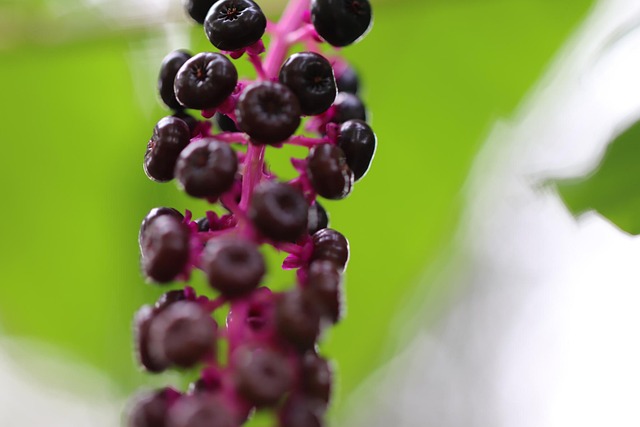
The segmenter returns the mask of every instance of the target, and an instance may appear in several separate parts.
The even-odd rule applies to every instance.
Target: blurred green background
[[[201,29],[173,25],[171,32],[183,35],[189,46],[168,46],[165,26],[148,23],[124,27],[101,16],[103,9],[83,7],[78,1],[0,1],[0,83],[3,96],[0,168],[3,177],[0,257],[4,283],[0,288],[0,327],[9,336],[27,336],[55,344],[108,374],[124,394],[154,379],[139,373],[132,359],[130,326],[134,310],[153,300],[165,290],[145,284],[138,270],[137,232],[141,220],[151,207],[166,205],[203,213],[205,206],[180,195],[174,184],[152,184],[142,172],[142,157],[155,122],[165,114],[155,94],[156,76],[162,56],[174,47],[208,50]],[[395,338],[417,326],[408,324],[399,332],[393,318],[413,301],[430,295],[419,278],[434,273],[446,257],[462,207],[460,192],[475,155],[495,121],[510,114],[538,78],[558,49],[589,11],[592,0],[467,0],[393,1],[375,3],[375,27],[364,41],[343,51],[365,80],[364,98],[371,110],[380,145],[372,169],[350,197],[339,203],[326,203],[334,227],[344,232],[351,240],[352,254],[347,277],[348,316],[327,336],[322,351],[338,362],[340,382],[337,410],[353,390],[397,349]],[[290,276],[275,273],[269,278],[278,285],[284,284]]]

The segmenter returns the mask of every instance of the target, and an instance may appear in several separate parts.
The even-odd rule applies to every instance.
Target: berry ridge
[[[141,367],[152,374],[171,369],[197,368],[200,376],[184,391],[166,388],[140,394],[133,399],[126,418],[128,427],[241,427],[257,409],[273,411],[279,427],[323,427],[333,388],[332,364],[318,354],[317,346],[325,329],[340,321],[344,312],[343,277],[349,257],[349,243],[345,236],[329,227],[329,216],[317,197],[337,200],[347,197],[370,167],[378,140],[367,121],[367,110],[358,95],[359,81],[351,66],[334,51],[323,51],[319,35],[333,46],[344,46],[362,38],[371,25],[371,8],[367,0],[290,0],[279,22],[270,24],[257,3],[250,0],[182,0],[187,15],[204,26],[205,35],[220,52],[189,53],[179,49],[168,54],[161,63],[158,79],[159,98],[172,112],[157,123],[144,155],[143,168],[150,180],[164,183],[175,179],[177,187],[189,195],[220,207],[193,217],[191,212],[165,207],[153,208],[142,221],[138,238],[141,255],[141,268],[146,281],[160,285],[189,280],[196,269],[208,280],[211,295],[200,295],[188,286],[163,293],[153,305],[144,305],[134,316],[135,353]],[[296,270],[295,283],[287,290],[275,292],[267,287],[268,273],[262,246],[286,253],[282,268]],[[287,144],[307,148],[308,156],[290,159],[298,175],[286,182],[267,166],[266,154]],[[244,56],[256,70],[257,79],[239,78],[234,61]],[[221,309],[229,309],[225,322],[217,323],[212,315]],[[294,45],[306,46],[305,52],[289,52]],[[266,32],[271,38],[266,50],[262,38]]]

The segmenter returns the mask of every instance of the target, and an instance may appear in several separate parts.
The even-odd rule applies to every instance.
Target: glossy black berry
[[[227,144],[218,141],[212,138],[203,138],[192,143],[182,151],[177,162],[175,174],[179,184],[186,193],[194,197],[203,197],[215,198],[230,189],[233,184],[238,167],[238,161],[235,151]]]
[[[238,78],[237,70],[231,61],[223,55],[218,53],[204,52],[194,56],[181,67],[175,78],[174,89],[177,100],[185,107],[200,110],[214,108],[223,102],[234,91]]]
[[[312,235],[321,229],[328,227],[329,223],[329,219],[328,214],[322,205],[316,200],[309,208],[308,215],[308,225],[307,227],[308,233]]]
[[[262,348],[254,349],[242,348],[234,353],[235,368],[237,392],[254,405],[261,406],[269,406],[277,404],[290,389],[293,383],[293,370],[285,356],[274,351]]]
[[[152,320],[149,327],[149,351],[153,358],[166,361],[172,365],[187,368],[193,366],[215,350],[216,327],[213,318],[196,303],[188,301],[179,301],[173,303],[155,316]]]
[[[240,97],[236,109],[236,115],[238,127],[249,135],[254,143],[264,143],[268,144],[277,143],[285,140],[291,136],[299,126],[301,113],[299,102],[294,93],[287,87],[279,83],[264,81],[253,84],[246,88]]]
[[[337,146],[329,144],[322,144],[313,148],[307,160],[307,174],[315,191],[324,198],[336,200],[342,199],[349,195],[352,189],[354,180],[354,175],[347,163],[345,154],[341,148]]]
[[[366,108],[361,99],[356,95],[346,92],[340,92],[337,96],[334,103],[335,113],[331,121],[340,124],[352,119],[356,119],[366,121],[367,117]]]
[[[312,236],[313,248],[313,252],[311,257],[311,261],[320,260],[330,261],[343,271],[349,259],[349,242],[339,231],[327,228],[317,232]]]
[[[210,9],[218,0],[184,0],[184,6],[186,11],[193,20],[200,24],[203,24],[208,13]]]
[[[177,50],[170,53],[164,58],[162,62],[158,79],[158,88],[162,101],[170,108],[175,110],[183,108],[182,106],[175,97],[174,88],[174,81],[177,73],[184,63],[189,60],[192,56],[189,52],[182,50]]]
[[[331,366],[327,360],[312,352],[305,354],[302,360],[301,373],[301,388],[305,395],[310,397],[319,399],[326,404],[329,402],[331,396],[333,377],[333,371]]]
[[[317,309],[317,305],[313,299],[313,295],[305,290],[295,289],[281,295],[276,306],[276,327],[280,336],[301,351],[312,349],[320,332],[320,314]]]
[[[182,120],[186,123],[189,128],[192,137],[195,136],[195,132],[199,121],[191,115],[183,111],[177,111],[171,116]]]
[[[294,395],[290,397],[282,408],[279,415],[280,421],[279,427],[324,427],[324,414],[325,408],[321,401],[300,395]]]
[[[141,393],[133,399],[131,406],[129,408],[127,416],[127,427],[167,427],[166,420],[169,408],[169,404],[166,390],[165,389]]]
[[[320,36],[329,43],[334,46],[339,47],[346,46],[353,43],[363,37],[369,29],[372,23],[372,13],[370,4],[368,0],[312,0],[311,7],[311,16],[313,25]]]
[[[156,313],[161,311],[168,307],[175,302],[182,301],[186,300],[186,296],[184,290],[181,289],[169,291],[163,294],[157,301],[154,308]]]
[[[184,217],[180,212],[173,208],[167,207],[158,207],[152,209],[145,217],[142,222],[139,232],[138,241],[141,252],[142,250],[142,242],[143,238],[146,234],[146,231],[150,223],[160,216],[167,215],[171,216],[182,222]]]
[[[320,55],[312,52],[300,52],[289,57],[280,70],[279,77],[280,82],[290,88],[298,98],[302,114],[307,115],[316,115],[325,112],[333,103],[336,97],[337,89],[332,66],[327,59]]]
[[[155,314],[155,310],[150,306],[142,306],[135,315],[134,324],[134,340],[136,357],[140,365],[148,372],[157,373],[164,371],[169,365],[168,361],[155,357],[150,353],[149,344],[149,329],[150,323]]]
[[[260,7],[254,2],[250,0],[220,0],[210,10],[205,19],[204,26],[205,32],[210,42],[217,48],[224,51],[235,51],[249,46],[260,40],[265,31],[267,22],[266,18]]]
[[[318,259],[311,263],[308,274],[307,289],[312,294],[323,317],[333,323],[337,323],[341,317],[343,304],[342,297],[342,277],[341,270],[343,269],[331,260],[322,260]]]
[[[251,198],[248,213],[249,218],[258,230],[268,238],[278,241],[295,241],[307,231],[308,211],[308,204],[303,194],[296,188],[288,184],[275,181],[266,181],[257,186]]]
[[[166,283],[172,281],[184,269],[189,257],[189,230],[187,226],[172,215],[162,215],[150,222],[142,236],[141,241],[142,268],[146,276],[151,280],[160,283]]]
[[[160,182],[166,182],[173,179],[175,166],[180,153],[189,143],[191,136],[191,132],[186,123],[182,120],[173,116],[169,116],[161,119],[154,128],[153,134],[147,146],[143,164],[145,173],[150,179]]]
[[[214,117],[219,129],[224,132],[238,132],[238,129],[236,125],[235,121],[228,116],[221,113],[217,112]]]
[[[344,152],[346,157],[347,163],[354,174],[354,181],[357,181],[365,175],[369,168],[375,152],[377,142],[375,133],[367,123],[361,120],[351,120],[344,122],[341,126],[337,144]]]
[[[209,284],[224,295],[232,297],[244,294],[256,288],[260,283],[265,273],[266,269],[264,258],[254,243],[244,239],[217,239],[209,241],[202,256],[202,267],[208,279]]]
[[[207,217],[203,217],[201,218],[200,218],[195,221],[198,227],[198,231],[201,232],[205,232],[210,231],[210,223],[208,218]]]
[[[347,92],[352,94],[357,95],[359,90],[360,84],[360,80],[358,75],[356,71],[351,67],[347,66],[340,75],[336,77],[337,88],[339,92]]]
[[[204,393],[184,397],[177,402],[171,409],[168,419],[167,427],[238,427],[238,423],[226,404],[218,398]]]

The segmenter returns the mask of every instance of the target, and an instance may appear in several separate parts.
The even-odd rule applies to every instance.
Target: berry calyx
[[[204,21],[204,27],[206,35],[210,42],[217,48],[224,51],[235,51],[249,46],[260,40],[265,31],[267,22],[266,18],[260,7],[254,2],[250,0],[220,0],[209,11]]]
[[[216,107],[220,104],[232,93],[236,86],[238,78],[237,70],[231,61],[223,55],[218,53],[204,52],[196,55],[183,64],[177,73],[174,83],[175,96],[182,106],[188,108],[202,110]]]

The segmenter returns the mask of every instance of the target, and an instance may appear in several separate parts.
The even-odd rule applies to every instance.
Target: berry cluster
[[[342,313],[342,278],[349,256],[349,241],[338,231],[328,228],[328,214],[316,198],[345,199],[368,170],[376,148],[376,136],[366,121],[366,109],[358,95],[358,77],[352,68],[331,49],[323,55],[323,42],[341,48],[362,38],[372,23],[369,0],[291,0],[279,23],[269,22],[259,6],[253,0],[187,0],[184,7],[192,19],[203,25],[206,36],[219,51],[194,54],[181,50],[168,54],[162,63],[158,83],[161,99],[174,113],[161,119],[155,127],[144,157],[144,173],[156,182],[175,181],[189,195],[219,206],[198,219],[168,207],[153,208],[142,222],[139,235],[142,270],[148,281],[160,284],[188,280],[194,268],[202,270],[215,296],[198,295],[190,286],[164,293],[153,306],[143,306],[135,316],[136,355],[142,367],[153,374],[172,368],[201,367],[199,378],[184,392],[169,388],[143,393],[133,400],[128,417],[129,427],[239,427],[258,409],[274,410],[280,427],[322,427],[332,388],[332,371],[329,362],[317,353],[317,342],[324,328],[339,321]],[[275,292],[263,285],[267,267],[260,247],[264,244],[288,254],[281,267],[296,271],[296,285],[286,292]],[[290,159],[298,175],[290,181],[282,181],[265,165],[266,147],[279,148],[286,144],[308,147],[308,157]],[[256,80],[240,79],[233,61],[246,56],[258,74]],[[213,314],[224,307],[229,309],[225,324],[216,324]],[[287,56],[293,46],[301,46],[304,51]],[[263,35],[270,35],[270,47],[265,49]],[[187,110],[199,110],[199,119]]]

